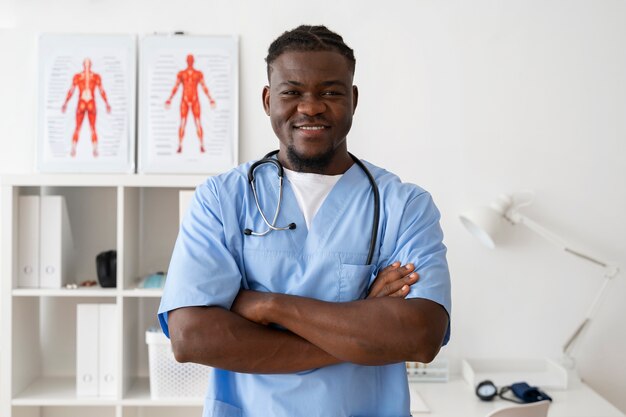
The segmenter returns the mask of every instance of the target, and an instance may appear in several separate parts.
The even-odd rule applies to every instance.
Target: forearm
[[[100,93],[103,100],[107,106],[109,105],[106,93],[100,86]]]
[[[367,365],[379,365],[410,360],[430,362],[438,352],[447,327],[447,315],[441,306],[429,300],[385,297],[344,303],[331,303],[308,298],[291,296],[280,294],[273,294],[269,302],[264,304],[264,315],[269,322],[276,323],[288,329],[334,356],[342,360]]]
[[[63,104],[64,105],[66,105],[68,103],[72,96],[74,91],[75,87],[72,87],[68,92],[66,96],[66,98]]]
[[[290,332],[272,328],[251,322],[232,312],[218,307],[188,307],[169,312],[169,325],[172,344],[177,360],[184,362],[193,362],[242,373],[292,373],[339,363],[340,361],[304,339]]]
[[[212,102],[214,101],[213,98],[212,98],[208,88],[205,83],[204,80],[201,80],[200,83],[203,91],[211,103]]]
[[[167,101],[171,101],[174,96],[176,93],[179,87],[180,83],[181,82],[177,81],[171,92],[171,93]]]

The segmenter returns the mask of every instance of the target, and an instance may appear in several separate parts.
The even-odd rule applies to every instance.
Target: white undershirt
[[[313,219],[331,190],[343,175],[325,175],[319,174],[298,172],[284,169],[286,177],[290,182],[299,206],[304,216],[308,231],[310,230]]]

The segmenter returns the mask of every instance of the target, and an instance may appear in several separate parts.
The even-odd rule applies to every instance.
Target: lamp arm
[[[608,284],[612,277],[606,276],[602,284],[588,310],[583,320],[568,339],[563,346],[563,352],[566,358],[571,358],[571,353],[574,347],[574,343],[579,337],[583,332],[585,328],[589,325],[595,315],[597,307],[602,299],[607,288]]]
[[[551,231],[540,225],[531,219],[514,210],[510,210],[505,215],[506,219],[515,224],[522,224],[545,239],[557,246],[562,250],[580,258],[605,268],[605,277],[612,278],[619,272],[619,268],[616,266],[576,249],[571,248],[563,239]]]
[[[588,310],[585,317],[565,343],[563,347],[563,352],[567,361],[573,364],[573,358],[571,354],[573,350],[575,343],[592,320],[598,306],[608,286],[609,281],[619,273],[619,268],[615,265],[610,264],[578,250],[572,249],[563,239],[534,221],[512,209],[505,213],[505,218],[515,224],[523,224],[531,230],[566,252],[604,268],[604,280]]]

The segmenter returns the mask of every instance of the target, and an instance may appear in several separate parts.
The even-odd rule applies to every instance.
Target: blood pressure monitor
[[[497,395],[498,391],[497,387],[491,380],[486,380],[479,383],[476,388],[476,394],[481,400],[486,401],[490,401]]]

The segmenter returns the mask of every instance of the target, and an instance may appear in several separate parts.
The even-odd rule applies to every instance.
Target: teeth
[[[302,126],[298,128],[304,130],[321,130],[325,128],[322,126]]]

